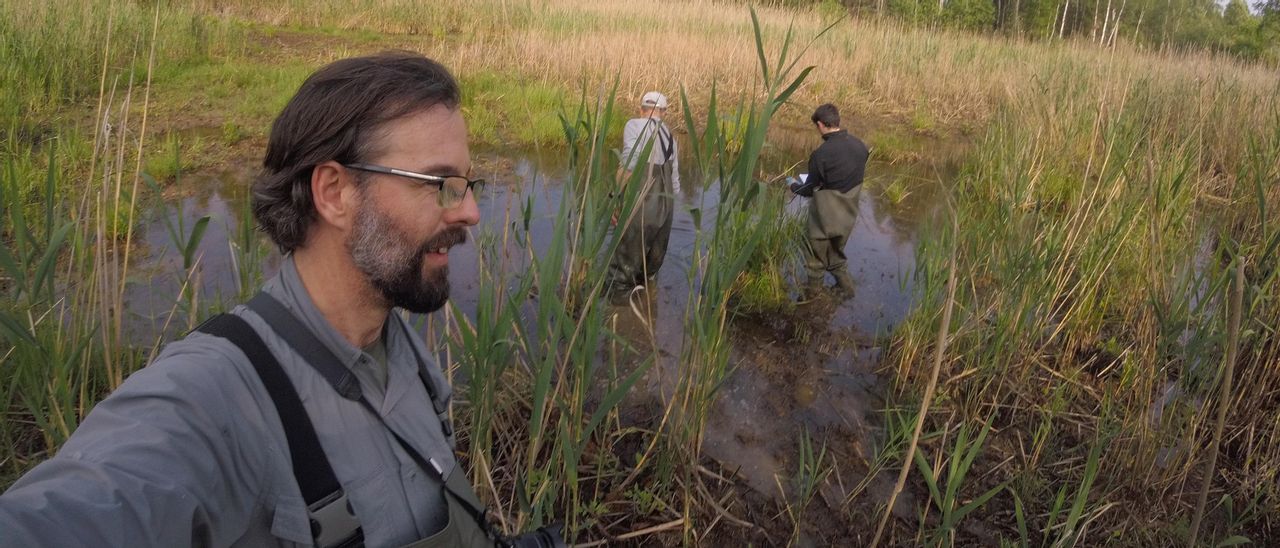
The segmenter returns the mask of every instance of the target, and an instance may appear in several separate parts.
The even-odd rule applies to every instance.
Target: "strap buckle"
[[[349,502],[347,495],[343,489],[338,490],[308,506],[311,531],[317,548],[329,548],[353,545],[351,541],[357,541],[363,538],[361,527]]]

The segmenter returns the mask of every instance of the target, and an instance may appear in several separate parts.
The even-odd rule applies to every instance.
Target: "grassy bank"
[[[908,408],[929,374],[926,359],[934,349],[951,246],[956,245],[959,286],[937,398],[928,403],[933,440],[926,444],[924,476],[956,463],[963,453],[947,444],[963,429],[993,428],[972,474],[958,478],[963,492],[979,493],[998,485],[1003,492],[987,504],[986,514],[1010,517],[1005,527],[1019,531],[1018,542],[1160,546],[1186,544],[1202,477],[1210,475],[1208,514],[1198,538],[1213,545],[1236,537],[1269,545],[1280,515],[1274,466],[1277,429],[1273,390],[1280,378],[1274,331],[1277,316],[1276,235],[1277,178],[1280,174],[1280,105],[1272,94],[1254,92],[1237,80],[1133,77],[1090,81],[1062,66],[1045,74],[1042,93],[1018,97],[1001,106],[952,191],[956,230],[944,225],[922,244],[923,306],[898,333],[892,367]],[[1228,300],[1237,268],[1246,277],[1238,359],[1228,364]],[[897,533],[915,539],[974,538],[926,519]],[[1227,406],[1217,468],[1206,471],[1218,406],[1224,398]],[[1225,394],[1218,387],[1228,366],[1249,381]]]
[[[153,135],[196,128],[225,129],[226,141],[202,150],[213,164],[231,157],[252,157],[264,138],[266,126],[304,76],[319,63],[341,56],[390,48],[421,50],[451,66],[466,84],[468,117],[482,143],[512,146],[558,145],[557,107],[574,103],[582,88],[600,97],[617,76],[619,98],[630,99],[651,88],[674,94],[683,85],[697,116],[702,117],[713,81],[727,97],[758,90],[756,59],[742,5],[732,2],[673,3],[648,12],[623,1],[528,0],[443,1],[424,6],[416,2],[385,0],[354,8],[346,1],[266,4],[234,1],[161,6],[155,10],[127,3],[83,2],[53,7],[31,2],[6,5],[2,40],[8,43],[6,89],[19,90],[2,112],[7,125],[88,127],[86,98],[95,99],[104,68],[139,67],[140,51],[158,14]],[[1023,94],[1039,92],[1051,71],[1063,70],[1091,83],[1137,78],[1186,82],[1224,78],[1254,92],[1275,84],[1269,71],[1206,55],[1185,56],[1139,51],[1121,44],[1110,50],[1087,45],[1029,43],[846,18],[814,45],[808,59],[819,67],[780,115],[781,124],[804,125],[813,105],[830,100],[842,106],[856,129],[893,155],[917,152],[919,135],[966,136],[984,128],[998,106]],[[800,39],[813,36],[842,13],[830,10],[797,11],[763,7],[759,12],[763,35],[774,45],[792,25]]]

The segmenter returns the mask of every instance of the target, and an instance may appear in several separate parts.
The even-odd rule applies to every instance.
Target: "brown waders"
[[[674,197],[672,173],[672,163],[647,164],[647,173],[634,217],[625,226],[621,226],[628,219],[619,219],[620,226],[615,229],[615,237],[621,238],[610,265],[607,279],[610,293],[628,291],[638,285],[643,285],[648,277],[655,277],[664,260],[672,226],[674,207]]]
[[[825,272],[831,272],[836,280],[838,290],[849,293],[853,292],[853,280],[847,269],[847,261],[844,248],[857,218],[860,190],[860,185],[846,191],[826,190],[815,191],[810,204],[807,231],[808,254],[805,262],[808,275],[807,285],[810,290],[822,287]]]

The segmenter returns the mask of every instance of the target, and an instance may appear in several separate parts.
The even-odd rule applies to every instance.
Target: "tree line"
[[[865,16],[889,17],[922,26],[945,27],[981,32],[998,33],[1032,39],[1063,39],[1086,40],[1108,47],[1122,40],[1153,49],[1203,49],[1233,55],[1242,59],[1280,65],[1280,0],[1258,0],[1251,6],[1244,0],[1230,0],[1223,5],[1214,0],[780,0],[780,4],[799,6],[821,5],[830,9],[847,10]]]

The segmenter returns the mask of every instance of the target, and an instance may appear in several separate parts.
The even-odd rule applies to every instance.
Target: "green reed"
[[[234,28],[218,20],[174,5],[87,0],[75,2],[8,2],[0,7],[0,88],[7,91],[0,96],[0,128],[17,128],[19,139],[35,140],[53,132],[45,118],[64,105],[78,101],[109,100],[113,86],[124,92],[130,69],[139,74],[147,72],[147,55],[138,46],[149,42],[154,27],[164,61],[179,64],[205,59],[221,47],[237,43]]]
[[[1019,96],[997,112],[955,186],[961,285],[957,323],[939,410],[974,419],[999,409],[992,438],[1026,448],[1000,464],[1000,473],[1015,474],[1022,528],[1040,532],[1055,543],[1096,542],[1106,530],[1125,530],[1126,542],[1163,544],[1182,541],[1177,524],[1190,502],[1158,495],[1195,477],[1204,452],[1210,396],[1231,398],[1224,440],[1244,435],[1253,454],[1229,480],[1220,477],[1214,484],[1246,499],[1257,490],[1273,498],[1276,467],[1260,463],[1277,450],[1276,410],[1266,406],[1265,386],[1276,386],[1280,375],[1259,365],[1278,359],[1270,339],[1276,314],[1274,209],[1278,198],[1274,187],[1280,144],[1275,127],[1245,120],[1275,120],[1278,105],[1220,80],[1091,82],[1077,78],[1070,71],[1045,68],[1043,93]],[[923,307],[895,334],[893,358],[901,389],[914,391],[933,330],[933,307],[945,269],[946,237],[924,237],[918,257]],[[1252,265],[1238,370],[1249,370],[1254,383],[1214,396],[1227,333],[1224,293],[1233,263]],[[1061,514],[1045,501],[1061,500],[1067,487],[1094,485]],[[1106,451],[1083,449],[1107,433]],[[1132,503],[1126,496],[1166,500],[1160,504]],[[1131,514],[1114,510],[1118,502],[1141,509]],[[1267,524],[1280,517],[1272,513],[1258,518]]]
[[[834,470],[834,464],[828,464],[827,446],[823,445],[815,453],[812,439],[808,430],[803,430],[799,438],[799,446],[797,454],[796,473],[791,480],[790,491],[783,487],[780,478],[778,481],[786,512],[792,523],[792,529],[790,542],[795,543],[801,538],[803,521],[805,512],[820,488]]]
[[[143,353],[124,341],[124,291],[129,279],[129,252],[141,177],[140,144],[145,141],[149,94],[149,77],[159,25],[158,11],[112,10],[95,3],[78,12],[58,5],[4,5],[5,24],[20,23],[23,29],[1,28],[0,39],[17,48],[2,48],[9,59],[3,78],[26,78],[31,85],[5,98],[30,117],[14,122],[0,151],[3,220],[0,224],[0,290],[6,297],[0,305],[0,336],[11,349],[0,354],[0,382],[2,386],[4,475],[17,474],[56,451],[96,402],[143,363]],[[92,143],[72,127],[46,133],[28,124],[62,103],[83,99],[94,88],[101,92]],[[101,15],[104,27],[97,27],[94,15]],[[28,92],[45,93],[37,102]],[[106,29],[112,40],[92,29]],[[117,66],[118,59],[132,60]]]
[[[789,312],[795,308],[791,293],[801,267],[805,225],[804,217],[786,212],[787,203],[795,198],[779,186],[763,192],[758,199],[761,203],[757,207],[760,218],[771,220],[764,229],[762,236],[752,255],[746,262],[746,267],[734,282],[734,297],[729,303],[734,313],[764,316]]]
[[[473,472],[481,485],[493,485],[490,494],[497,501],[516,501],[508,511],[513,529],[541,524],[555,517],[565,521],[571,531],[583,529],[586,509],[599,508],[611,477],[621,472],[612,466],[587,480],[579,476],[583,464],[589,460],[602,467],[609,457],[598,450],[621,432],[601,426],[653,360],[645,359],[618,378],[610,378],[600,358],[610,336],[604,325],[608,304],[601,299],[608,263],[618,243],[609,236],[610,213],[616,205],[620,222],[635,216],[642,185],[630,184],[613,200],[607,190],[619,187],[611,170],[605,169],[609,155],[607,130],[615,113],[612,93],[592,103],[584,98],[576,112],[562,115],[562,124],[570,158],[570,173],[550,229],[556,236],[535,252],[532,230],[535,192],[519,207],[519,218],[504,224],[504,233],[483,235],[482,274],[475,321],[459,320],[454,354],[467,378],[466,392]],[[524,255],[513,259],[507,252],[509,244],[524,250]]]
[[[1112,81],[1091,72],[1107,60],[1054,52],[1026,72],[1035,84],[1001,99],[956,187],[956,211],[965,232],[925,239],[919,255],[921,310],[894,334],[891,357],[903,391],[912,391],[930,349],[950,239],[958,238],[962,285],[945,383],[931,414],[955,412],[972,428],[993,415],[992,431],[968,472],[1008,477],[1015,518],[989,520],[1029,546],[1105,542],[1108,531],[1127,544],[1164,545],[1186,540],[1178,523],[1191,501],[1172,494],[1202,478],[1210,411],[1226,400],[1220,474],[1208,477],[1214,493],[1203,538],[1237,539],[1275,524],[1280,452],[1275,406],[1280,234],[1275,225],[1280,167],[1280,113],[1274,103],[1218,76],[1152,71],[1143,79]],[[612,100],[586,101],[559,119],[574,171],[553,225],[558,238],[544,251],[531,245],[531,203],[516,204],[503,232],[481,236],[485,248],[476,318],[456,314],[451,354],[461,366],[462,431],[475,478],[510,530],[563,518],[579,538],[628,515],[683,519],[687,533],[705,508],[689,475],[718,388],[731,371],[728,330],[735,315],[777,296],[788,237],[776,228],[781,192],[760,181],[757,159],[769,122],[809,73],[798,69],[789,34],[772,63],[755,25],[763,98],[720,113],[714,92],[700,124],[683,92],[681,99],[698,174],[721,187],[720,202],[696,207],[698,234],[677,384],[658,424],[624,425],[618,403],[657,360],[650,348],[613,333],[599,296],[612,247],[608,217],[615,207],[629,218],[639,200],[634,186],[610,202],[616,182],[609,134],[619,123]],[[99,398],[145,361],[122,334],[142,161],[151,46],[157,44],[170,85],[204,85],[206,72],[180,70],[234,47],[244,28],[170,5],[23,3],[0,4],[0,89],[0,119],[4,124],[0,277],[0,406],[0,461],[7,479],[54,451]],[[461,36],[482,36],[498,22],[518,28],[535,7],[527,2],[487,3],[481,18],[401,3],[352,25],[416,32],[432,21],[469,21]],[[870,85],[955,41],[920,33],[880,32],[892,56],[859,69],[854,80]],[[1219,387],[1226,335],[1225,287],[1238,266],[1245,274],[1237,383],[1227,394]],[[241,297],[258,286],[262,248],[245,211],[234,244]],[[283,12],[286,20],[325,26],[346,4],[335,2],[235,9]],[[920,98],[983,114],[989,101],[931,80]],[[87,129],[62,128],[55,117],[62,108],[97,103]],[[173,231],[190,280],[196,261],[193,226]],[[986,494],[966,480],[934,507],[941,510]],[[174,295],[188,322],[210,303],[205,296]],[[634,466],[614,453],[640,439]],[[639,356],[629,362],[607,352],[614,343]],[[553,118],[539,118],[536,140],[555,128]],[[977,64],[999,73],[1008,61],[994,58]],[[916,112],[914,125],[933,126],[929,112]],[[1132,521],[1116,505],[1140,509]],[[1241,513],[1225,501],[1248,501]],[[549,92],[530,93],[544,106]]]
[[[16,462],[27,451],[55,450],[77,425],[73,393],[75,368],[87,345],[85,338],[69,334],[62,328],[57,305],[56,270],[58,261],[70,243],[75,223],[66,219],[53,197],[59,183],[56,161],[49,162],[43,188],[43,214],[29,217],[21,188],[28,185],[20,180],[13,159],[8,159],[0,179],[0,210],[8,221],[10,241],[0,248],[0,273],[7,282],[2,285],[7,306],[0,310],[0,334],[11,349],[2,359],[17,366],[7,368],[0,400],[6,410],[21,410],[42,438],[40,444],[22,443],[23,433],[17,422],[6,421],[1,433],[6,448],[5,461]]]
[[[794,243],[778,237],[782,202],[756,175],[756,164],[771,117],[802,82],[809,69],[796,73],[788,36],[776,65],[778,74],[770,75],[763,104],[738,109],[746,114],[741,149],[728,151],[713,93],[704,124],[694,124],[687,99],[682,97],[695,163],[703,184],[719,183],[719,202],[693,209],[698,231],[684,344],[673,389],[659,426],[647,434],[622,425],[616,416],[616,407],[658,358],[651,323],[647,341],[627,340],[606,330],[608,306],[601,300],[609,261],[618,246],[609,226],[615,213],[620,227],[633,220],[642,197],[643,170],[634,170],[624,182],[616,179],[609,132],[616,114],[612,92],[592,102],[585,92],[578,108],[561,116],[571,173],[551,222],[553,238],[533,252],[533,197],[520,204],[501,234],[485,234],[478,310],[474,321],[457,320],[458,334],[453,352],[468,380],[465,388],[473,471],[495,501],[514,500],[517,506],[507,510],[511,524],[517,528],[555,517],[566,520],[573,530],[585,530],[602,511],[606,495],[626,493],[679,495],[661,487],[678,470],[684,475],[697,464],[701,432],[718,388],[728,371],[730,302],[751,259],[764,252],[780,259],[765,268],[780,267],[784,253],[775,248]],[[625,470],[608,449],[621,438],[640,433],[641,449],[635,469]],[[619,361],[618,354],[605,352],[605,342],[622,343],[636,359]],[[714,212],[714,228],[703,226],[703,210]],[[667,501],[651,508],[684,507],[688,513],[688,497],[683,504]],[[580,473],[589,462],[595,470],[588,480]],[[525,251],[516,258],[507,251],[511,244]],[[650,141],[636,152],[643,158],[654,144]]]
[[[929,510],[939,512],[939,521],[929,539],[929,544],[936,546],[955,544],[955,528],[960,521],[970,514],[980,509],[993,497],[1005,488],[1004,484],[996,485],[968,501],[960,499],[960,489],[969,477],[976,459],[982,454],[986,439],[992,427],[988,421],[983,423],[976,436],[972,434],[970,424],[962,423],[956,434],[954,444],[945,455],[946,473],[944,478],[941,463],[945,459],[940,454],[938,462],[931,466],[922,451],[913,453],[915,465],[927,488],[932,506]],[[922,519],[923,528],[926,520]]]
[[[752,15],[763,89],[759,102],[739,107],[735,132],[727,131],[719,115],[716,93],[713,87],[701,129],[694,122],[687,96],[682,91],[681,98],[695,159],[705,183],[719,182],[718,203],[706,206],[713,214],[709,227],[703,224],[702,207],[693,212],[697,231],[690,273],[690,297],[685,319],[686,333],[679,384],[674,397],[678,403],[672,442],[696,465],[704,426],[719,387],[729,372],[730,343],[727,328],[731,312],[730,300],[740,289],[738,281],[761,245],[777,229],[780,207],[761,196],[772,191],[757,175],[757,164],[771,120],[815,67],[796,68],[807,46],[791,52],[794,36],[788,31],[772,65],[766,57],[763,38],[754,9]],[[734,151],[729,146],[729,135],[740,135],[741,143]],[[773,245],[785,245],[774,238]]]

